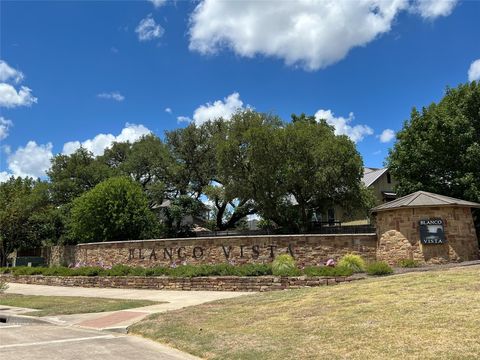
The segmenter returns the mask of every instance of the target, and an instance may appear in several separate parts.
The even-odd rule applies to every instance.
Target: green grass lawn
[[[143,300],[134,300],[112,299],[103,298],[81,297],[53,296],[37,296],[13,294],[0,294],[0,305],[20,307],[35,309],[40,310],[29,313],[23,315],[41,316],[62,315],[82,313],[90,313],[121,310],[151,305],[158,304],[158,302]]]
[[[129,330],[133,333],[162,342],[207,359],[449,359],[480,359],[480,266],[422,273],[411,273],[389,277],[375,278],[336,286],[265,293],[209,303],[176,311],[154,315],[132,326]]]

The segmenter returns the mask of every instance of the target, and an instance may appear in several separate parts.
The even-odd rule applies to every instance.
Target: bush
[[[415,268],[420,266],[420,265],[417,261],[410,259],[402,259],[396,264],[400,267],[405,268]]]
[[[283,254],[276,257],[272,264],[272,274],[276,276],[296,276],[300,275],[300,270],[296,266],[295,259],[294,261],[293,257],[287,254]]]
[[[353,274],[353,270],[349,268],[345,267],[337,266],[338,267],[320,266],[313,266],[311,267],[306,267],[304,270],[304,274],[308,276],[350,276]]]
[[[366,269],[367,274],[370,275],[380,276],[385,275],[389,275],[393,273],[393,269],[385,262],[382,261],[378,262],[374,262],[369,264]]]
[[[158,220],[148,207],[148,200],[140,185],[125,177],[117,177],[105,180],[94,187],[73,200],[68,225],[68,236],[72,241],[85,242],[91,242],[115,240],[140,239],[153,232],[158,224]]]
[[[353,254],[346,254],[346,255],[342,257],[338,263],[339,268],[340,267],[344,267],[350,269],[355,273],[365,272],[366,265],[365,262],[361,256]]]
[[[0,281],[0,294],[3,294],[4,291],[8,289],[8,284],[6,282],[2,281]]]

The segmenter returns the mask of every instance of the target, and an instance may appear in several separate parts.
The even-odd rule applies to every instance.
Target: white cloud
[[[0,83],[0,106],[3,107],[12,108],[20,106],[29,106],[37,102],[37,98],[31,94],[31,89],[25,86],[21,86],[18,92],[12,85],[5,83]]]
[[[234,113],[243,108],[243,103],[238,92],[234,92],[222,100],[217,100],[212,103],[208,103],[200,106],[194,111],[193,118],[196,124],[201,124],[209,120],[214,120],[219,118],[223,118],[229,120]]]
[[[170,115],[172,113],[172,109],[170,107],[166,107],[168,108],[165,108],[165,112],[169,113]]]
[[[12,80],[16,83],[17,83],[21,82],[24,78],[24,74],[22,72],[11,67],[3,60],[0,60],[0,80],[1,82],[5,82],[11,80]]]
[[[73,141],[65,143],[63,147],[63,153],[68,155],[71,154],[81,147],[81,146],[92,152],[95,156],[102,155],[105,149],[110,147],[113,142],[134,142],[138,140],[143,136],[152,133],[149,129],[142,125],[126,123],[120,134],[116,136],[112,134],[97,134],[94,138],[86,140],[82,142],[78,141]]]
[[[13,125],[12,121],[0,116],[0,140],[2,140],[6,138],[8,136],[10,127],[14,126]]]
[[[288,65],[298,65],[308,70],[317,70],[337,62],[344,58],[352,48],[363,46],[390,31],[396,17],[402,11],[411,10],[425,17],[432,18],[449,15],[456,2],[447,0],[425,1],[391,0],[307,0],[285,1],[258,1],[254,0],[230,1],[202,0],[196,7],[191,16],[189,33],[190,39],[189,48],[202,54],[214,54],[223,49],[228,48],[238,55],[251,58],[257,55],[280,58]]]
[[[5,182],[13,175],[4,171],[1,171],[0,174],[0,183]]]
[[[116,91],[108,93],[104,92],[97,95],[98,98],[106,99],[110,99],[118,102],[122,102],[125,98],[125,96],[124,96],[117,91]]]
[[[9,155],[7,159],[8,167],[13,176],[30,177],[42,177],[46,176],[46,172],[50,166],[50,161],[53,156],[52,151],[53,145],[50,143],[43,145],[39,145],[34,141],[29,141],[25,147],[20,147],[13,153]]]
[[[364,137],[373,134],[373,130],[369,126],[365,125],[358,125],[352,126],[350,124],[355,117],[354,116],[353,112],[350,112],[348,117],[346,118],[340,116],[336,118],[334,114],[331,110],[327,110],[319,109],[315,114],[316,119],[319,120],[323,119],[327,121],[328,124],[334,126],[336,135],[347,135],[352,141],[357,142],[362,141]]]
[[[430,19],[434,19],[440,16],[447,16],[451,14],[458,1],[459,0],[415,0],[411,6],[413,11],[420,14],[423,18]]]
[[[480,59],[478,59],[471,63],[468,73],[468,77],[469,81],[480,81]]]
[[[155,6],[153,7],[157,8],[161,7],[166,4],[166,0],[148,0]]]
[[[191,122],[192,120],[191,118],[184,116],[179,116],[177,117],[177,121],[178,123],[185,122]]]
[[[395,138],[395,132],[391,129],[385,129],[378,137],[382,143],[387,143],[391,141]]]
[[[139,41],[147,41],[162,37],[164,33],[164,29],[160,25],[156,23],[151,14],[150,13],[147,17],[141,20],[135,31],[138,35]]]

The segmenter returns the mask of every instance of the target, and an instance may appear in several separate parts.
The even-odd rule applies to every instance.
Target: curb
[[[49,320],[36,317],[29,316],[23,315],[1,314],[0,315],[0,322],[9,325],[28,325],[32,324],[39,325],[58,325],[58,324],[54,322]]]

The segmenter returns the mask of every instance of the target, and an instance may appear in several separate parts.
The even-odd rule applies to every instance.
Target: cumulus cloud
[[[419,13],[423,18],[430,19],[434,19],[440,16],[447,16],[451,14],[458,1],[459,0],[417,0],[412,3],[411,7],[413,11]]]
[[[97,97],[103,99],[110,99],[118,102],[122,102],[125,98],[125,96],[124,96],[117,91],[115,91],[113,92],[107,93],[105,92],[98,94]]]
[[[165,108],[165,112],[169,113],[170,115],[172,113],[172,109],[170,107],[166,107],[168,108]]]
[[[4,139],[8,136],[10,127],[14,126],[13,125],[12,121],[0,116],[0,141]]]
[[[134,142],[138,140],[142,137],[151,133],[149,129],[142,125],[126,123],[125,127],[122,129],[121,133],[116,136],[112,134],[97,134],[94,138],[86,140],[82,142],[78,141],[72,141],[64,144],[62,153],[67,155],[71,154],[82,147],[92,152],[95,156],[102,155],[106,149],[110,147],[115,142]]]
[[[3,82],[9,81],[13,80],[16,84],[20,82],[24,79],[24,75],[22,72],[11,67],[3,60],[0,60],[0,81]]]
[[[25,177],[34,177],[34,178],[46,176],[46,172],[50,166],[50,161],[53,156],[52,151],[53,145],[50,143],[38,145],[35,141],[29,141],[25,147],[20,147],[14,152],[8,156],[7,161],[8,167],[11,172],[11,175]],[[3,173],[3,176],[9,177],[10,174]]]
[[[5,83],[0,83],[0,107],[12,108],[20,106],[30,106],[34,103],[37,103],[37,98],[31,94],[31,89],[25,86],[21,86],[18,92],[12,85]]]
[[[480,81],[480,59],[478,59],[471,63],[468,73],[468,77],[469,81]]]
[[[365,0],[359,1],[341,0],[258,1],[254,0],[232,1],[203,0],[197,5],[190,18],[189,48],[202,54],[214,54],[226,47],[238,55],[251,58],[260,55],[282,59],[288,65],[298,65],[308,70],[318,70],[339,61],[345,57],[352,48],[364,46],[381,35],[389,32],[398,13],[414,8],[421,16],[431,18],[449,15],[456,2],[447,0],[425,1],[391,0]]]
[[[4,171],[1,171],[0,174],[0,183],[5,182],[13,175],[9,173]]]
[[[192,120],[191,118],[184,116],[179,116],[177,117],[177,121],[178,123],[187,122],[191,122]]]
[[[238,92],[234,92],[226,97],[222,100],[218,100],[211,103],[207,103],[198,107],[194,112],[193,117],[193,121],[197,124],[201,124],[209,120],[215,120],[213,119],[223,118],[229,120],[234,113],[243,108],[243,103]]]
[[[31,94],[31,89],[22,85],[18,91],[14,86],[6,82],[12,82],[17,84],[24,79],[24,74],[21,72],[9,66],[4,60],[0,60],[0,107],[13,108],[20,106],[29,106],[37,102],[37,98]]]
[[[395,132],[391,129],[386,129],[379,135],[378,136],[379,140],[383,143],[387,143],[391,141],[395,138]]]
[[[154,21],[152,14],[149,14],[147,17],[141,20],[135,31],[137,34],[140,41],[147,41],[162,37],[164,33],[164,29],[158,24]]]
[[[331,110],[327,110],[319,109],[315,114],[316,120],[326,120],[328,124],[334,126],[336,135],[345,135],[349,137],[352,141],[357,142],[362,141],[364,137],[373,134],[373,130],[369,126],[365,125],[355,125],[353,126],[349,124],[355,119],[353,112],[350,112],[347,118],[340,116],[336,117]]]
[[[153,5],[155,8],[159,8],[166,4],[166,0],[149,0]]]

